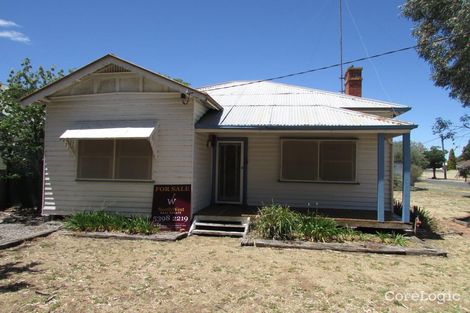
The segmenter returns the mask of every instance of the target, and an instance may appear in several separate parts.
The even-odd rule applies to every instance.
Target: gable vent
[[[126,72],[130,72],[130,70],[124,68],[114,64],[110,64],[106,66],[95,72],[98,73],[117,73]]]

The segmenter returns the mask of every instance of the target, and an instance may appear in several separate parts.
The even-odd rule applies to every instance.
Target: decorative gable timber
[[[91,95],[95,95],[113,93],[154,93],[171,92],[175,92],[166,85],[141,77],[134,73],[128,71],[124,72],[104,72],[97,71],[65,88],[47,96],[47,99],[53,100],[56,98],[71,96]]]
[[[95,72],[98,73],[116,73],[131,72],[131,71],[123,67],[119,66],[115,64],[110,64],[97,71]]]
[[[145,81],[148,81],[148,87],[154,83],[165,86],[170,91],[178,92],[198,99],[208,107],[217,110],[223,109],[211,96],[206,93],[182,84],[157,73],[148,70],[110,54],[108,54],[88,64],[60,79],[22,98],[21,105],[29,105],[36,102],[49,102],[47,97],[78,83],[90,79],[91,75],[109,75],[106,73],[101,73],[97,74],[97,72],[103,69],[110,70],[115,70],[119,69],[131,72],[141,78],[145,88]],[[120,72],[120,74],[129,74],[126,72]],[[111,71],[110,75],[114,74]]]

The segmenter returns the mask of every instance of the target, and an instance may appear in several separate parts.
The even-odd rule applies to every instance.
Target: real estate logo
[[[167,230],[185,231],[189,230],[191,214],[191,185],[155,185],[154,190],[152,210],[152,219],[155,223],[160,225],[162,229]]]

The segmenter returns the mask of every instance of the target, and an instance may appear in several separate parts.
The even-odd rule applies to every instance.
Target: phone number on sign
[[[168,215],[161,215],[159,216],[154,216],[153,220],[157,223],[168,222],[188,222],[189,218],[188,216]]]

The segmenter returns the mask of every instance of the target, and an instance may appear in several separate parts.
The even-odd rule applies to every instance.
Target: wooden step
[[[196,229],[198,227],[196,226],[214,227],[233,228],[245,228],[245,225],[241,224],[227,224],[217,223],[199,222],[195,222]]]
[[[243,222],[247,220],[247,217],[229,216],[220,216],[200,215],[196,215],[195,218],[196,219],[200,221],[205,221],[224,222]]]
[[[191,231],[193,235],[202,235],[221,236],[233,236],[242,237],[244,236],[244,232],[225,231],[213,230],[207,230],[195,229]]]
[[[189,235],[199,235],[222,236],[230,236],[245,237],[247,233],[249,228],[250,218],[246,217],[204,216],[194,216],[193,222],[189,231]]]

